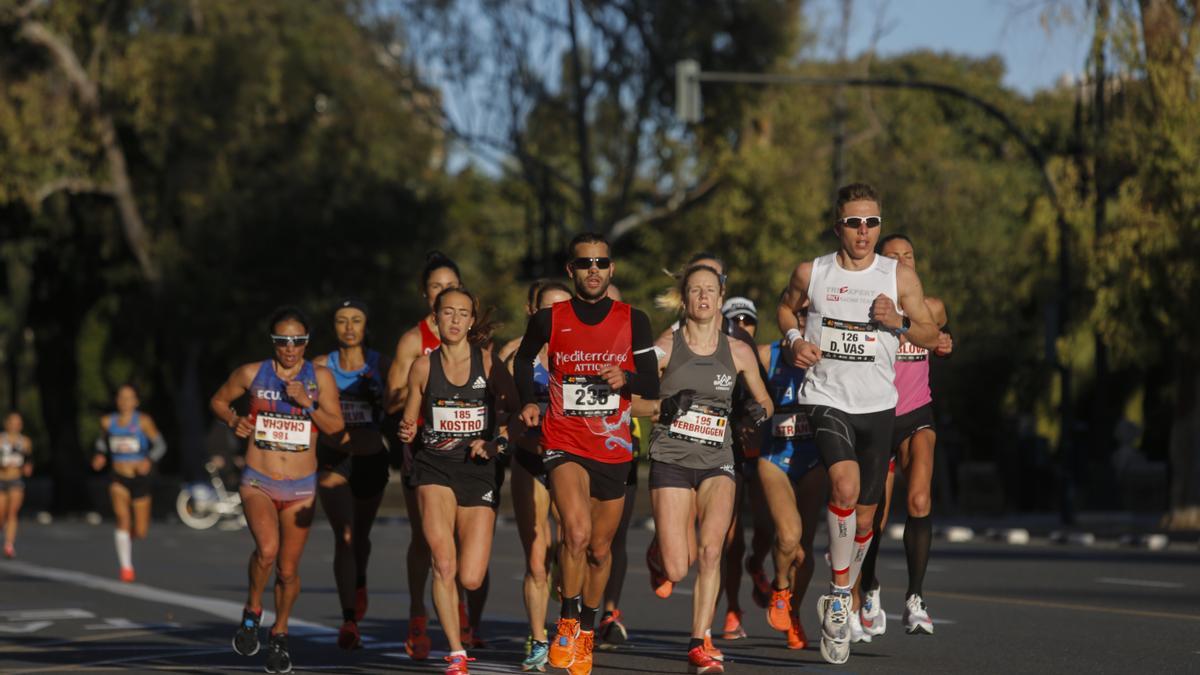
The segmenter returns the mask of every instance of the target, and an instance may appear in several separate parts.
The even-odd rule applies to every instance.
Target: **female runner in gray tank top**
[[[698,561],[699,571],[693,595],[694,610],[688,658],[693,673],[723,673],[722,654],[711,644],[710,633],[720,582],[720,560],[724,540],[731,523],[736,488],[731,435],[729,431],[733,389],[740,373],[750,393],[746,409],[758,424],[770,417],[774,407],[760,375],[755,353],[750,347],[721,333],[721,309],[725,291],[719,272],[707,265],[693,265],[686,270],[680,282],[685,312],[683,326],[656,342],[662,376],[659,401],[635,401],[634,415],[656,418],[650,441],[651,472],[650,487],[657,537],[666,574],[672,582],[682,581],[693,561]],[[693,512],[699,517],[698,539],[692,520]]]

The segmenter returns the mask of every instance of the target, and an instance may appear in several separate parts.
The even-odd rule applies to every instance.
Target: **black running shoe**
[[[288,673],[292,671],[292,664],[288,650],[287,634],[271,634],[269,640],[268,651],[266,659],[265,670],[268,673]]]
[[[244,608],[242,621],[233,638],[232,644],[236,653],[243,656],[251,656],[257,654],[260,648],[260,642],[258,634],[258,630],[261,619],[261,612],[256,614]]]

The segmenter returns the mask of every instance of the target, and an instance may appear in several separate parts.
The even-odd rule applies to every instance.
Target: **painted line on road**
[[[242,616],[243,607],[242,603],[166,590],[139,583],[126,583],[77,571],[60,569],[7,560],[0,568],[25,575],[69,584],[144,601],[170,605],[180,609],[193,609],[229,621],[231,626],[235,626]],[[289,633],[294,636],[325,635],[338,633],[334,628],[292,617],[289,620]],[[262,625],[271,625],[273,613],[264,608]]]
[[[1140,579],[1114,578],[1110,577],[1102,577],[1095,579],[1098,583],[1133,586],[1151,588],[1176,589],[1184,587],[1183,583],[1157,581]]]
[[[33,669],[26,669],[7,671],[13,673],[84,672],[94,668],[99,671],[112,671],[110,666],[172,658],[177,658],[191,656],[212,655],[230,652],[229,648],[208,648],[203,650],[191,649],[185,649],[175,653],[161,653],[149,655],[143,655],[118,659],[106,659],[83,663],[64,664]]]
[[[997,604],[1007,604],[1021,606],[1115,614],[1120,615],[1177,620],[1200,621],[1200,615],[1153,611],[1069,603],[1045,601],[1022,598],[1009,598],[950,592],[931,591],[926,593],[927,596],[967,601]]]

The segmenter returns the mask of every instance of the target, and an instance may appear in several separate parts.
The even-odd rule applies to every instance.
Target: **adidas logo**
[[[472,389],[482,389],[486,388],[487,384],[485,378],[482,376],[478,376],[472,385]]]
[[[725,391],[731,388],[733,381],[733,377],[727,374],[719,374],[714,380],[713,384],[716,389],[720,391]]]
[[[563,451],[559,450],[545,450],[542,455],[543,460],[550,460],[555,459],[563,455]]]
[[[493,503],[494,501],[493,491],[490,490],[482,496],[482,500],[488,503]]]
[[[725,472],[732,476],[736,475],[735,474],[734,465],[732,464],[724,464],[719,467],[720,470]]]

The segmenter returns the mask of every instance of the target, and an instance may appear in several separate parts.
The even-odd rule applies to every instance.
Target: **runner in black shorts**
[[[736,484],[730,420],[741,412],[733,409],[735,383],[741,375],[751,398],[753,423],[761,423],[769,418],[773,406],[761,378],[755,350],[721,332],[721,308],[724,290],[722,275],[711,266],[700,264],[685,270],[680,283],[685,310],[684,324],[669,337],[660,339],[655,346],[661,373],[661,401],[638,400],[634,412],[657,418],[650,444],[651,469],[650,484],[656,527],[663,568],[672,584],[683,580],[694,560],[700,567],[693,595],[694,608],[687,657],[692,673],[723,673],[723,655],[711,644],[711,626],[720,587],[720,560],[735,508]]]
[[[386,393],[384,378],[390,363],[376,351],[365,349],[368,313],[366,303],[354,298],[346,298],[335,305],[334,330],[338,343],[338,350],[314,359],[314,364],[329,368],[337,383],[345,431],[336,437],[320,436],[317,451],[319,466],[318,484],[322,506],[334,534],[334,573],[343,619],[337,643],[343,649],[356,649],[362,646],[358,625],[367,611],[366,577],[371,547],[369,536],[387,484],[389,470],[387,449],[380,430]]]
[[[468,592],[480,588],[487,573],[499,495],[495,464],[497,455],[507,451],[508,441],[498,420],[506,420],[515,407],[516,395],[510,376],[490,351],[481,347],[490,341],[490,325],[479,319],[478,302],[472,293],[461,287],[444,290],[435,300],[434,311],[443,345],[414,362],[409,379],[409,396],[405,406],[399,439],[412,443],[418,431],[417,419],[424,419],[422,451],[416,456],[412,482],[417,486],[422,524],[433,558],[433,597],[439,620],[450,645],[447,675],[468,674],[468,659],[459,624],[459,584]]]
[[[119,388],[116,395],[117,412],[100,418],[102,434],[97,441],[92,463],[93,470],[100,471],[107,462],[111,464],[112,480],[109,491],[116,523],[114,538],[120,569],[120,580],[131,583],[136,579],[132,561],[132,539],[143,539],[147,536],[151,512],[151,469],[166,453],[166,445],[152,418],[138,410],[139,397],[135,387],[127,384]]]
[[[546,618],[550,592],[549,577],[549,555],[553,540],[549,519],[550,503],[546,474],[540,453],[540,428],[534,428],[513,437],[512,492],[513,506],[526,563],[523,584],[523,594],[530,631],[522,670],[544,672],[549,648],[546,632]],[[558,302],[570,301],[571,290],[562,281],[537,282],[529,316]],[[544,347],[533,363],[535,390],[539,406],[543,409],[549,405],[549,374],[546,352]],[[519,338],[508,360],[510,372],[520,343]],[[521,426],[517,417],[515,426]]]
[[[11,559],[15,557],[15,541],[18,525],[18,516],[24,495],[24,479],[32,475],[32,444],[28,436],[23,435],[23,420],[21,414],[14,410],[5,415],[3,426],[3,432],[0,436],[0,521],[4,528],[4,557]]]
[[[456,263],[438,251],[432,251],[427,255],[426,264],[422,271],[419,288],[430,309],[430,313],[402,335],[397,344],[394,358],[388,372],[388,415],[394,415],[403,410],[407,397],[409,371],[416,359],[431,352],[441,344],[432,310],[433,303],[442,290],[461,286],[461,277]],[[415,487],[411,482],[413,455],[419,451],[420,435],[413,444],[402,444],[401,476],[411,536],[406,552],[405,569],[409,594],[409,617],[405,651],[414,660],[425,660],[432,646],[427,633],[427,612],[425,604],[426,586],[431,564],[429,548],[421,528],[421,520]]]
[[[878,196],[868,184],[854,184],[839,188],[834,231],[839,240],[840,250],[797,266],[779,303],[777,319],[788,344],[793,365],[807,369],[799,400],[808,416],[818,450],[829,473],[831,492],[827,515],[833,576],[830,594],[821,597],[818,610],[822,616],[821,654],[826,661],[840,665],[849,659],[851,592],[874,534],[872,524],[886,478],[896,395],[893,379],[900,334],[916,345],[935,347],[938,329],[924,301],[922,286],[916,272],[874,252],[882,221]],[[806,312],[804,334],[799,329],[799,313]]]
[[[606,296],[615,269],[606,240],[596,233],[583,233],[571,241],[568,270],[574,281],[576,298],[541,311],[531,319],[516,358],[515,374],[523,405],[521,420],[529,428],[543,423],[534,388],[533,362],[543,346],[549,344],[550,402],[542,429],[543,460],[550,477],[551,495],[562,520],[564,539],[560,555],[563,578],[561,615],[547,662],[555,668],[570,668],[574,675],[590,674],[596,614],[603,601],[611,563],[611,543],[620,522],[632,453],[629,409],[632,395],[657,398],[658,380],[648,318],[643,313]]]

